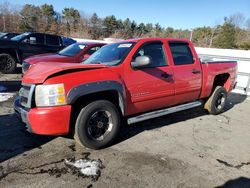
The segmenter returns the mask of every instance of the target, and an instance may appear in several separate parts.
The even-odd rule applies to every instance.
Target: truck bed
[[[202,83],[203,88],[201,94],[201,98],[205,98],[209,96],[211,93],[213,88],[213,84],[216,76],[220,75],[224,75],[227,80],[227,82],[225,86],[228,92],[232,90],[235,85],[236,81],[237,74],[234,73],[237,71],[237,62],[235,61],[220,61],[204,60],[206,61],[202,61],[201,64],[203,72],[203,85]]]

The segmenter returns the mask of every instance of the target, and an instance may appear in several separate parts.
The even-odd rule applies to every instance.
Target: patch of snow
[[[0,92],[2,92],[6,90],[6,87],[0,85]]]
[[[73,162],[69,160],[65,159],[65,164],[66,164],[73,167],[77,168],[83,175],[88,176],[98,176],[100,171],[101,165],[102,167],[101,161],[95,160],[80,159]]]
[[[14,97],[15,94],[13,93],[0,93],[0,102],[8,101],[10,98]]]

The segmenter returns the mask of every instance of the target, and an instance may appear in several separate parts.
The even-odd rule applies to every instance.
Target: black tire
[[[11,55],[4,53],[5,54],[0,54],[0,70],[1,72],[6,74],[11,73],[13,73],[15,70],[17,65],[16,61]]]
[[[205,109],[211,114],[216,115],[222,113],[226,104],[227,100],[227,92],[225,88],[221,86],[217,86],[210,97],[209,97],[204,106]]]
[[[74,137],[76,141],[82,145],[92,149],[100,149],[109,146],[113,142],[117,135],[120,129],[120,114],[118,110],[114,104],[106,100],[99,100],[90,103],[83,108],[81,110],[77,118],[75,128]],[[104,136],[97,137],[102,134]]]

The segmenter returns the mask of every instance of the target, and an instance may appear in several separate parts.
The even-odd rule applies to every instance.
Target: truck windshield
[[[74,44],[73,44],[69,46],[58,52],[58,54],[64,56],[68,56],[72,57],[76,55],[85,48],[86,48],[87,45],[83,44],[76,43]]]
[[[31,33],[25,32],[27,33],[23,33],[12,38],[10,39],[14,41],[19,41],[26,37],[26,36],[30,34]]]
[[[120,43],[112,44],[104,46],[93,54],[85,61],[82,63],[87,64],[104,64],[109,65],[111,66],[116,65],[121,63],[132,48],[134,44],[135,43],[130,42],[128,43]]]

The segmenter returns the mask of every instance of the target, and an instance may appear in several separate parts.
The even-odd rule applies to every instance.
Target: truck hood
[[[40,63],[33,65],[32,66],[23,77],[22,82],[28,84],[37,84],[42,83],[49,77],[57,73],[64,71],[77,71],[88,70],[104,68],[108,67],[107,65],[99,64],[82,64],[62,63],[57,63],[53,64],[45,62],[41,62],[43,63]]]
[[[74,63],[74,61],[75,57],[73,57],[63,56],[58,54],[54,54],[50,53],[51,54],[43,54],[32,56],[24,60],[26,62],[30,64],[30,65],[42,62],[65,62]]]
[[[17,41],[7,40],[0,40],[0,48],[17,48],[18,42]]]

